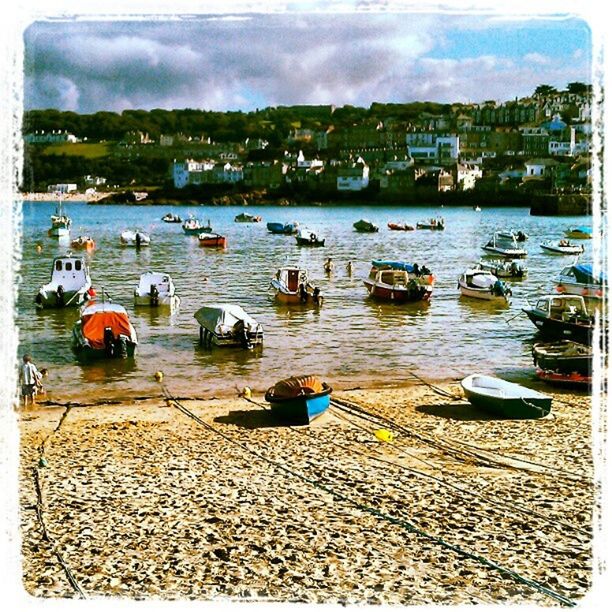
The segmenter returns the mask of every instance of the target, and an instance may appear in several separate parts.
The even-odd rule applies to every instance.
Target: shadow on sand
[[[442,418],[467,421],[476,421],[505,420],[500,416],[495,416],[474,407],[468,403],[454,403],[452,404],[420,405],[416,407],[416,411],[433,416]]]
[[[233,410],[227,414],[215,418],[213,422],[234,425],[247,429],[272,428],[288,426],[277,420],[270,410]]]

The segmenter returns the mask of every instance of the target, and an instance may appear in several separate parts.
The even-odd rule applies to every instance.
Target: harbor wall
[[[592,200],[590,194],[534,194],[532,198],[531,209],[530,214],[536,216],[543,216],[584,215],[592,213]]]

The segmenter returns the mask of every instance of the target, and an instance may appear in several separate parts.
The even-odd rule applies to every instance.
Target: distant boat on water
[[[354,229],[358,232],[365,233],[374,233],[379,231],[379,228],[370,221],[365,219],[361,219],[353,224]]]
[[[72,222],[69,216],[64,213],[62,200],[60,199],[57,204],[55,214],[51,216],[51,227],[48,231],[48,235],[51,237],[64,237],[69,235]]]
[[[257,223],[262,221],[262,217],[254,215],[247,213],[241,213],[236,215],[234,219],[235,222],[246,223]]]
[[[581,239],[592,239],[592,228],[588,226],[580,226],[576,227],[568,228],[565,232],[566,238]]]

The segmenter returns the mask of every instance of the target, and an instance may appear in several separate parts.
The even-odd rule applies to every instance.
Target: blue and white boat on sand
[[[325,383],[321,383],[315,376],[291,377],[280,381],[273,386],[269,388],[265,396],[265,400],[270,403],[273,414],[281,421],[290,425],[307,425],[326,411],[329,407],[332,388]]]

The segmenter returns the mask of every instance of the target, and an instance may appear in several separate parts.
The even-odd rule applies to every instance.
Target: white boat
[[[493,254],[513,259],[527,257],[527,252],[523,249],[519,248],[516,240],[500,236],[500,232],[496,232],[488,243],[481,248],[486,251]]]
[[[83,257],[75,257],[70,254],[54,259],[50,282],[40,288],[35,298],[36,308],[60,308],[68,306],[80,306],[85,303],[90,296],[91,280],[86,262]]]
[[[284,303],[299,303],[320,305],[321,298],[319,289],[310,282],[307,271],[298,267],[292,266],[289,266],[278,269],[275,277],[271,280],[271,286],[276,292],[275,296],[278,301]]]
[[[489,272],[481,269],[467,269],[459,278],[458,283],[458,287],[462,296],[479,299],[498,302],[508,303],[511,295],[511,291],[505,283]]]
[[[565,267],[560,273],[556,291],[560,293],[578,295],[588,298],[595,298],[599,299],[603,298],[607,283],[607,275],[602,269],[598,276],[594,272],[592,264],[573,264],[575,265]]]
[[[500,238],[509,240],[513,240],[517,242],[522,242],[528,239],[528,235],[521,230],[516,230],[512,229],[510,230],[505,230],[497,232],[497,234]]]
[[[135,306],[150,306],[154,307],[158,306],[167,307],[173,309],[179,306],[180,302],[180,298],[176,295],[174,283],[168,274],[155,272],[146,272],[141,275],[138,286],[134,290],[134,302]]]
[[[305,228],[301,228],[298,232],[296,239],[297,244],[303,246],[324,246],[325,242],[325,238],[321,238],[317,233],[311,230]]]
[[[478,263],[477,268],[487,271],[499,278],[520,279],[524,278],[527,274],[527,269],[520,261],[514,260],[482,260]]]
[[[218,345],[217,346],[252,348],[256,345],[263,344],[263,327],[239,306],[232,304],[221,304],[201,307],[194,315],[200,326],[200,343],[206,346]]]
[[[150,237],[142,231],[125,230],[121,233],[120,238],[121,244],[125,246],[134,246],[138,248],[141,247],[150,245]]]
[[[578,255],[584,253],[584,246],[571,244],[569,240],[565,239],[562,239],[558,241],[551,240],[543,242],[540,246],[546,252],[551,254],[566,255]]]
[[[63,207],[61,199],[60,199],[56,207],[55,215],[51,215],[51,227],[48,231],[48,235],[51,237],[64,237],[69,235],[72,221],[63,211]]]

